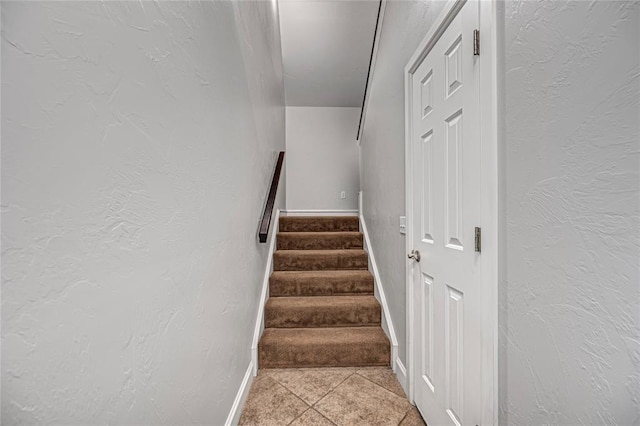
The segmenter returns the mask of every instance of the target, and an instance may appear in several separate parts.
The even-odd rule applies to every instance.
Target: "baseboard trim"
[[[251,350],[251,354],[253,371],[253,376],[257,376],[258,366],[258,345],[264,329],[264,308],[268,297],[269,279],[273,269],[273,254],[276,248],[276,238],[279,227],[279,217],[281,216],[281,212],[278,208],[275,213],[274,223],[269,240],[268,256],[265,268],[262,285],[260,299],[258,303],[258,307]]]
[[[358,216],[358,210],[354,209],[353,210],[349,209],[350,210],[282,210],[283,216]]]
[[[381,278],[379,272],[373,251],[369,235],[364,217],[361,213],[359,216],[360,223],[364,237],[365,249],[369,258],[369,269],[372,273],[374,278],[376,293],[378,300],[381,305],[383,314],[382,323],[382,327],[390,341],[391,345],[391,361],[390,366],[395,373],[396,371],[396,363],[395,361],[398,355],[398,343],[394,328],[390,314],[388,305],[384,290],[382,286]]]
[[[232,407],[225,422],[225,426],[238,425],[242,411],[252,384],[254,375],[253,376],[254,367],[253,362],[250,362],[245,374],[242,382],[234,400]]]
[[[399,357],[396,357],[395,361],[396,367],[395,372],[396,376],[402,387],[406,395],[408,395],[408,384],[406,368]]]

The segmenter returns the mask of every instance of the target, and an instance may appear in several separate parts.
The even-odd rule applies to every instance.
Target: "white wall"
[[[536,2],[511,0],[500,4],[506,9],[499,23],[502,36],[502,127],[504,132],[501,146],[502,244],[500,295],[500,424],[636,424],[640,419],[640,174],[640,106],[640,19],[638,2]],[[364,212],[400,344],[400,358],[405,361],[405,258],[403,237],[398,233],[398,216],[404,215],[404,114],[402,69],[441,8],[443,3],[387,2],[361,151],[361,184],[364,195]]]
[[[534,2],[512,0],[505,3],[504,85],[505,93],[504,115],[503,178],[505,201],[503,279],[500,289],[502,305],[500,315],[500,419],[502,424],[637,424],[640,420],[640,172],[640,79],[640,3],[625,2]]]
[[[358,151],[356,137],[360,108],[308,107],[286,107],[286,132],[287,196],[286,206],[288,210],[356,210],[358,206],[359,176]],[[346,199],[340,199],[341,190],[346,192]]]
[[[403,70],[409,59],[443,7],[445,2],[401,1],[387,1],[375,69],[371,83],[370,98],[361,145],[361,187],[363,191],[363,210],[372,244],[399,344],[399,357],[406,367],[406,347],[405,270],[406,264],[405,237],[399,233],[399,217],[405,215],[404,128],[404,89]]]
[[[250,361],[250,347],[262,273],[267,256],[266,246],[257,244],[257,226],[277,151],[284,149],[284,107],[277,14],[273,3],[179,2],[2,2],[2,418],[6,424],[223,424]]]

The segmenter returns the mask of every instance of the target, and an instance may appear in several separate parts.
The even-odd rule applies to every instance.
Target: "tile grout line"
[[[278,384],[306,406],[305,410],[289,422],[286,425],[290,425],[307,413],[310,409],[314,411],[333,426],[337,426],[337,424],[326,416],[320,411],[315,406],[324,399],[350,378],[351,378],[355,375],[377,388],[382,389],[391,395],[399,398],[406,399],[406,396],[401,396],[382,385],[375,382],[369,378],[360,373],[367,368],[349,367],[344,368],[352,370],[339,382],[333,386],[330,386],[330,389],[321,396],[312,404],[307,403],[304,399],[291,389],[284,383],[279,380],[277,374],[265,374],[265,376],[273,380],[274,384],[268,387],[269,390]],[[407,410],[398,423],[399,426],[407,417],[411,412],[414,405],[409,403]],[[328,367],[327,370],[334,370],[336,367]],[[339,370],[341,367],[337,367]]]
[[[349,378],[355,374],[356,374],[355,370],[355,368],[353,372],[352,372],[335,386],[330,389],[323,395],[314,403],[313,403],[311,407],[315,409],[316,404],[326,397],[326,396],[332,392]],[[316,411],[320,412],[317,410],[316,410]]]
[[[357,372],[353,373],[356,374],[360,377],[378,387],[396,396],[397,397],[408,400],[409,399],[405,396],[399,395],[391,390],[381,385],[362,375]]]
[[[309,404],[305,401],[304,401],[310,408],[314,408],[316,403],[318,402],[326,396],[345,381],[354,374],[356,374],[355,368],[353,371],[337,384],[329,389],[329,390],[317,399],[313,404]],[[286,384],[281,382],[277,377],[271,377],[274,381],[284,387],[290,392],[297,396],[299,399],[303,399],[297,395],[294,391],[288,388]],[[353,368],[351,367],[329,367],[321,369],[348,368]]]
[[[406,419],[409,414],[411,410],[411,407],[399,422],[398,421],[398,426],[402,424],[402,422]]]
[[[307,408],[303,411],[300,415],[304,414],[310,408],[309,404],[308,404],[289,389],[278,381],[273,377],[268,374],[264,376],[273,379],[274,384],[273,384],[267,388],[262,390],[258,395],[263,395],[267,393],[266,391],[269,391],[278,386],[282,387],[285,391],[291,394],[295,398],[302,402]],[[300,416],[296,416],[291,422],[287,423],[287,425],[296,420]],[[246,405],[243,409],[240,420],[243,416]],[[249,392],[251,393],[252,388]],[[252,386],[253,388],[253,383]]]
[[[358,373],[358,371],[362,371],[361,370],[357,370],[354,374],[358,375],[361,378],[377,387],[378,387],[382,389],[399,398],[402,398],[408,401],[407,397],[402,397],[398,395],[394,392],[377,383],[374,382],[368,378]],[[402,422],[408,415],[411,411],[413,406],[410,402],[407,410],[404,415],[398,423],[398,426],[402,423]]]
[[[313,409],[315,408],[310,408],[312,409],[322,417],[328,421],[331,425],[338,426],[336,423],[329,419],[322,413],[317,410]]]
[[[325,397],[331,393],[348,379],[353,376],[356,375],[378,388],[383,390],[394,396],[402,399],[407,400],[406,396],[403,397],[398,395],[394,392],[358,373],[364,369],[362,369],[354,368],[354,371],[348,376],[333,388],[326,393],[312,405],[311,404],[311,409],[313,409],[323,417],[333,424],[337,425],[329,419],[320,411],[315,408],[316,404],[323,400]],[[409,407],[400,420],[396,426],[399,426],[409,414],[414,406],[409,402]]]
[[[298,416],[292,420],[288,423],[287,422],[287,426],[290,425],[301,417],[312,408],[308,406],[309,407]]]
[[[330,393],[336,388],[350,377],[357,373],[355,369],[351,373],[347,375],[344,379],[334,386],[330,388],[327,392],[317,399],[316,402],[310,405],[299,396],[293,391],[287,387],[287,385],[278,380],[277,375],[271,376],[271,377],[276,383],[280,385],[307,405],[308,408],[297,417],[287,424],[287,426],[291,424],[301,417],[310,410],[313,410],[330,423],[335,426],[338,426],[333,421],[327,418],[324,414],[319,411],[315,409],[315,405],[326,396]]]
[[[291,424],[294,421],[311,408],[309,404],[305,403],[307,402],[303,400],[300,397],[278,381],[276,379],[277,384],[279,385],[301,402],[307,407],[300,415],[300,416],[295,417],[291,422],[287,423],[287,425]]]
[[[332,392],[349,378],[353,376],[356,372],[357,371],[354,367],[354,370],[341,381],[333,387],[318,399],[311,407],[311,409],[312,409],[332,424],[332,425],[337,426],[337,424],[328,418],[320,411],[316,409],[315,408],[316,404],[319,402]]]

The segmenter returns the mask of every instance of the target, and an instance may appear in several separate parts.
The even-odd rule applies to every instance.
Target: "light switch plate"
[[[399,221],[400,234],[406,234],[406,216],[400,216]]]

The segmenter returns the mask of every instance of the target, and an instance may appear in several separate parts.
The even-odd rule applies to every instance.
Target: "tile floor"
[[[311,368],[289,369],[261,369],[254,380],[239,422],[240,425],[284,425],[299,426],[303,425],[334,426],[376,425],[409,426],[425,425],[418,411],[407,399],[400,384],[391,370],[386,367],[369,367],[367,368]]]

